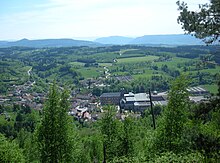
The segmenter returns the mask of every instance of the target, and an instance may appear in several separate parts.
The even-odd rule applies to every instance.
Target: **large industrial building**
[[[124,98],[121,100],[120,105],[121,109],[128,110],[138,111],[142,111],[151,106],[150,101],[149,94],[143,93],[139,93],[135,94],[131,92],[127,93],[129,94],[124,94]]]
[[[102,105],[120,105],[120,101],[123,97],[123,93],[119,92],[114,92],[110,93],[103,93],[100,97],[101,106]]]
[[[116,93],[103,93],[100,97],[100,98],[101,105],[107,105],[111,104],[114,105],[119,105],[121,109],[127,110],[138,111],[142,111],[150,107],[150,101],[149,94],[145,93],[139,93],[135,94],[131,92],[125,94],[118,92],[114,92]],[[152,95],[152,101],[153,105],[166,105],[167,103],[166,99],[163,97],[167,95],[164,93],[162,94],[160,94]]]
[[[121,92],[114,92],[112,93],[103,93],[100,97],[101,106],[102,105],[117,105],[121,107],[119,108],[126,110],[139,111],[141,112],[151,106],[149,95],[148,93],[137,93],[135,94],[131,92],[125,94]],[[207,99],[205,96],[209,94],[209,92],[203,88],[199,87],[190,87],[192,88],[188,88],[187,90],[191,96],[189,96],[190,101],[197,102],[201,102]],[[166,92],[159,93],[155,92],[153,92],[151,97],[153,106],[158,105],[167,105],[168,103],[168,93]]]

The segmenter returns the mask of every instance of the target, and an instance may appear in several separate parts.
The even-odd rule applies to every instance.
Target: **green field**
[[[144,77],[142,78],[146,78],[150,79],[153,74],[154,70],[145,70],[145,73],[138,74],[132,75],[134,79],[138,79]]]
[[[112,66],[112,63],[99,63],[99,66],[103,67],[107,67]]]
[[[84,68],[78,69],[78,73],[79,71],[83,77],[86,78],[95,78],[99,76],[104,72],[103,68],[96,68],[90,67],[92,68]]]
[[[70,62],[69,64],[73,66],[84,66],[85,64],[86,63],[78,62]]]
[[[141,62],[152,61],[159,58],[160,57],[154,56],[146,56],[144,57],[139,57],[125,58],[117,59],[118,63],[130,63]]]
[[[202,87],[203,87],[209,91],[210,93],[217,94],[218,90],[218,86],[213,84],[214,85],[202,85]]]
[[[186,62],[191,62],[192,60],[192,59],[184,58],[177,57],[173,57],[171,61],[161,62],[155,62],[154,64],[158,66],[159,67],[163,66],[161,65],[166,65],[170,68],[177,68],[178,64],[184,64]],[[194,61],[198,60],[197,59],[193,59],[193,60]]]
[[[200,70],[200,72],[207,72],[213,74],[220,73],[220,66],[216,66],[216,68],[214,69],[208,69]]]

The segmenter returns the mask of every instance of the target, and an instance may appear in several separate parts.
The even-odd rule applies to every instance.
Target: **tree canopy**
[[[177,1],[178,9],[180,12],[180,14],[178,18],[178,23],[181,24],[184,31],[195,36],[196,37],[202,39],[208,44],[213,43],[217,41],[220,42],[219,38],[220,34],[220,1],[218,0],[210,0],[210,3],[202,4],[199,5],[199,10],[195,11],[189,11],[187,3],[183,2]]]

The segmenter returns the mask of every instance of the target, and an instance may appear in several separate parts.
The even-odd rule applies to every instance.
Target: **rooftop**
[[[128,94],[124,94],[124,97],[133,97],[134,95],[134,93],[130,92]]]
[[[104,93],[99,97],[120,97],[121,96],[121,92],[114,92],[110,93]]]
[[[136,102],[135,101],[134,106],[138,106],[140,107],[143,106],[141,107],[150,106],[150,102]]]
[[[150,101],[149,96],[145,93],[136,93],[138,94],[134,94],[132,98],[132,96],[126,96],[128,97],[125,96],[127,102],[130,101],[141,102]]]
[[[154,101],[152,102],[154,106],[157,105],[167,105],[169,103],[166,101]]]
[[[203,96],[189,96],[190,100],[191,101],[195,102],[199,102],[206,101],[208,99]]]
[[[187,91],[192,92],[209,92],[203,88],[198,86],[199,87],[195,87],[187,88]]]

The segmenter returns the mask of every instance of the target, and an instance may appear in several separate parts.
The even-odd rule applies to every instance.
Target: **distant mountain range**
[[[10,47],[14,46],[33,47],[39,48],[46,47],[59,47],[80,46],[88,46],[93,47],[111,45],[146,45],[151,46],[172,45],[204,45],[204,43],[200,40],[195,38],[195,37],[188,35],[179,34],[175,35],[147,35],[140,37],[135,38],[119,36],[115,36],[105,37],[99,38],[93,41],[88,41],[69,39],[50,39],[32,40],[24,39],[17,41],[0,41],[0,47]]]
[[[118,36],[114,36],[99,38],[94,41],[103,44],[122,45],[126,44],[145,45],[202,45],[204,44],[201,40],[194,37],[190,35],[178,34],[175,34],[171,35],[147,35],[135,38],[124,37]]]
[[[11,42],[4,41],[0,41],[0,47],[8,47],[15,46],[32,47],[40,48],[45,47],[61,47],[78,46],[101,46],[101,44],[90,41],[75,40],[71,39],[50,39],[34,40],[22,39],[22,40]]]
[[[97,42],[103,44],[107,44],[118,45],[122,45],[129,44],[135,39],[133,38],[121,36],[110,36],[108,37],[102,37],[95,40],[95,42]]]

